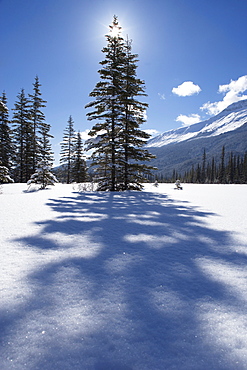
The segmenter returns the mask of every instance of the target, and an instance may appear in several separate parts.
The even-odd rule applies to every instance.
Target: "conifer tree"
[[[204,147],[202,161],[201,177],[201,183],[205,183],[206,179],[206,151]]]
[[[92,165],[96,166],[97,174],[100,177],[98,190],[106,190],[115,191],[120,189],[124,190],[132,188],[140,190],[144,174],[150,170],[146,165],[135,163],[138,161],[146,161],[151,159],[151,155],[145,150],[139,150],[144,143],[143,139],[147,139],[150,136],[140,131],[139,126],[144,120],[144,111],[147,105],[138,101],[136,97],[140,95],[145,95],[143,88],[144,82],[136,78],[136,55],[131,55],[131,46],[129,42],[125,43],[120,33],[121,28],[115,15],[110,29],[110,33],[106,35],[107,45],[102,51],[105,55],[105,59],[100,63],[102,67],[99,71],[101,81],[97,83],[94,89],[89,95],[96,99],[85,106],[88,108],[93,108],[93,111],[87,114],[89,120],[98,120],[89,133],[93,138],[89,141],[88,149],[95,149],[92,158]]]
[[[54,137],[50,134],[50,124],[48,123],[43,123],[39,131],[39,157],[42,161],[46,161],[49,165],[51,167],[54,159],[50,140]]]
[[[144,180],[143,175],[145,174],[150,175],[150,170],[155,169],[147,165],[136,163],[142,161],[148,161],[155,157],[146,150],[142,149],[141,148],[150,135],[140,129],[140,125],[145,122],[145,111],[149,104],[138,101],[137,99],[141,96],[146,96],[144,89],[144,82],[136,77],[136,73],[138,58],[137,60],[138,55],[131,52],[132,48],[131,43],[127,38],[125,45],[125,53],[123,80],[123,92],[121,100],[123,107],[122,123],[121,140],[123,151],[123,190],[133,189],[140,190],[142,186],[141,184]]]
[[[26,98],[24,89],[22,89],[20,93],[17,97],[18,99],[15,105],[13,117],[12,121],[14,128],[14,139],[16,147],[15,161],[15,177],[17,182],[27,182],[33,172],[33,134],[33,130],[32,123],[30,117],[30,101]]]
[[[44,189],[49,185],[53,185],[58,181],[55,176],[55,175],[51,173],[49,164],[46,160],[42,160],[37,164],[37,168],[36,171],[27,182],[27,185],[31,185],[32,183],[41,185],[40,189]]]
[[[117,17],[115,16],[110,29],[110,33],[106,37],[108,44],[101,50],[105,55],[105,60],[100,63],[102,67],[99,71],[101,81],[97,83],[94,89],[89,95],[96,99],[88,104],[85,108],[94,108],[93,111],[87,114],[89,120],[97,119],[99,121],[93,127],[89,133],[90,136],[97,136],[97,140],[92,140],[88,149],[94,148],[94,152],[92,156],[93,161],[92,165],[97,166],[98,175],[100,176],[99,189],[115,191],[117,186],[116,181],[119,159],[118,155],[119,149],[119,142],[118,137],[120,126],[119,117],[121,113],[121,109],[122,77],[124,61],[124,43],[123,39],[120,35],[121,28],[118,24]]]
[[[61,144],[60,163],[65,163],[67,167],[67,183],[69,184],[71,181],[71,167],[74,148],[75,138],[74,122],[71,115],[70,115],[68,120],[68,124],[66,127],[64,131],[63,140]]]
[[[232,183],[234,183],[234,157],[232,151],[230,154],[228,163],[226,169],[226,176],[227,182],[231,184]]]
[[[221,159],[219,171],[219,182],[221,183],[225,183],[225,146],[223,146],[222,149],[221,155]]]
[[[14,153],[14,149],[12,141],[11,132],[11,130],[9,126],[9,117],[7,105],[7,100],[5,92],[3,92],[2,96],[0,99],[0,160],[1,164],[9,169],[11,168],[12,164],[12,160]]]
[[[237,157],[236,165],[235,176],[236,178],[235,183],[241,183],[241,179],[242,175],[241,170],[241,160],[239,154]]]
[[[247,152],[245,152],[243,162],[243,179],[244,183],[247,183]]]
[[[215,161],[214,157],[212,157],[211,164],[211,170],[210,174],[211,172],[210,182],[213,183],[215,182],[216,178],[216,168]]]
[[[9,173],[9,169],[5,166],[2,165],[1,160],[0,163],[0,184],[4,183],[13,182],[15,181],[10,177]]]
[[[76,136],[72,158],[72,166],[71,170],[72,174],[72,180],[78,183],[85,182],[87,179],[87,168],[84,153],[83,145],[81,135],[79,131]]]
[[[52,157],[51,148],[49,144],[49,140],[53,136],[49,134],[50,126],[49,124],[45,123],[45,116],[41,109],[45,107],[47,102],[41,98],[41,94],[40,90],[41,84],[40,84],[38,76],[36,76],[35,81],[33,85],[33,94],[29,94],[30,104],[31,102],[30,109],[30,118],[32,125],[33,135],[32,139],[33,159],[33,171],[36,171],[37,164],[40,160],[50,156],[50,161],[52,161]]]

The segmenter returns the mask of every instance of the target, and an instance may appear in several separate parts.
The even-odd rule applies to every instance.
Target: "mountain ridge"
[[[220,135],[227,132],[233,131],[239,128],[247,122],[247,100],[241,100],[230,105],[218,114],[204,121],[199,122],[189,126],[184,126],[174,129],[167,131],[151,139],[147,142],[146,147],[150,148],[153,147],[162,147],[162,146],[195,139],[199,137],[208,137]]]
[[[247,100],[243,100],[230,105],[217,115],[206,120],[186,127],[182,127],[165,132],[151,139],[147,142],[146,147],[151,153],[157,156],[149,163],[158,168],[157,173],[169,178],[172,174],[174,170],[181,174],[191,169],[192,165],[196,165],[201,162],[204,150],[206,151],[207,161],[211,161],[213,156],[216,162],[220,160],[222,148],[224,145],[226,156],[231,152],[235,155],[243,155],[247,149]]]

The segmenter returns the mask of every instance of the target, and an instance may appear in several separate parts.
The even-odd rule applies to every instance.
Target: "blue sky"
[[[93,122],[87,121],[85,105],[91,100],[87,97],[99,80],[98,70],[100,61],[105,58],[101,50],[106,44],[105,35],[115,13],[123,29],[123,34],[133,40],[133,52],[139,55],[137,74],[145,83],[148,96],[144,99],[149,105],[147,112],[147,122],[142,126],[142,130],[151,130],[155,133],[159,133],[206,119],[220,111],[233,102],[247,97],[247,0],[123,0],[0,0],[0,43],[1,47],[0,68],[0,95],[5,90],[11,115],[18,92],[24,87],[26,94],[32,93],[35,76],[39,77],[43,99],[47,100],[47,106],[44,110],[47,122],[51,123],[51,132],[54,136],[52,143],[55,154],[55,164],[59,163],[60,144],[69,116],[73,117],[75,129],[85,132],[91,128]]]

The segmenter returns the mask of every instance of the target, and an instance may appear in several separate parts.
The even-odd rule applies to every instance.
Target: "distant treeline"
[[[183,174],[179,173],[175,170],[173,172],[172,177],[168,178],[161,174],[156,175],[155,179],[160,182],[173,182],[179,179],[183,182],[190,183],[213,184],[217,183],[226,184],[247,184],[247,152],[242,155],[235,155],[231,152],[227,154],[225,152],[225,147],[223,145],[220,158],[212,157],[210,161],[207,160],[206,154],[206,150],[204,148],[203,156],[201,162],[195,165],[192,165],[191,169]]]

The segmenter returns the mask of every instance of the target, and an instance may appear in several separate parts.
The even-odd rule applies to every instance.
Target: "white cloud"
[[[218,92],[221,93],[225,94],[223,100],[216,102],[212,102],[214,103],[209,102],[205,103],[200,109],[205,110],[207,114],[211,115],[215,115],[222,111],[224,109],[231,104],[240,100],[242,100],[247,99],[247,95],[243,95],[243,94],[247,89],[247,75],[245,75],[240,77],[236,80],[231,80],[230,84],[220,85],[219,86]]]
[[[154,129],[145,129],[147,130],[142,130],[144,131],[150,135],[152,136],[150,137],[154,137],[157,136],[159,133],[160,135],[160,132]]]
[[[180,114],[176,119],[177,122],[182,122],[183,124],[183,126],[189,126],[193,124],[197,123],[201,121],[200,115],[196,114],[194,114],[188,115],[190,116]]]
[[[190,96],[194,94],[198,94],[201,90],[201,88],[197,85],[195,84],[191,81],[186,81],[184,82],[176,88],[173,88],[172,91],[175,94],[179,96],[185,97],[186,96]]]

